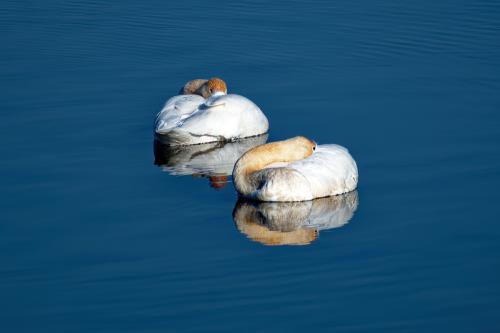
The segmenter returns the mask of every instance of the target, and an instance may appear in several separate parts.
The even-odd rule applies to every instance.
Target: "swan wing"
[[[199,106],[197,111],[193,113],[183,121],[181,125],[174,129],[172,135],[175,141],[180,143],[182,142],[192,144],[248,137],[262,134],[268,132],[268,120],[259,108],[252,102],[248,99],[242,96],[231,94],[230,95],[216,96],[210,98],[203,104]]]
[[[205,102],[204,98],[198,95],[181,95],[172,97],[168,100],[162,110],[157,114],[155,124],[155,131],[159,134],[164,134],[179,126],[181,126],[183,121],[191,116],[195,112],[198,110],[199,106]]]
[[[319,145],[314,154],[302,160],[291,163],[286,167],[299,171],[310,183],[313,197],[317,198],[349,192],[356,188],[358,180],[358,172],[356,164],[354,160],[346,148],[338,145],[330,144],[326,145]]]

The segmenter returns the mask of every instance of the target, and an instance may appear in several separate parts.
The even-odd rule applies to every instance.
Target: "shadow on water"
[[[241,155],[252,148],[265,143],[268,138],[268,134],[258,136],[239,140],[235,142],[217,142],[197,145],[185,146],[172,146],[162,143],[161,138],[154,139],[154,151],[155,159],[154,164],[162,168],[162,170],[176,176],[189,175],[196,177],[208,178],[210,182],[210,186],[216,189],[224,188],[227,184],[228,178],[232,173],[234,165]]]
[[[233,219],[238,230],[254,241],[267,245],[308,245],[317,239],[320,230],[337,228],[346,224],[353,216],[358,206],[358,195],[357,190],[346,194],[316,199],[311,201],[293,202],[257,202],[239,198],[233,211]]]

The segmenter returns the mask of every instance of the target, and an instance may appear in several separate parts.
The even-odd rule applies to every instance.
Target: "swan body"
[[[190,81],[182,90],[183,93],[198,93],[202,95],[192,94],[174,96],[167,101],[163,109],[158,113],[155,123],[155,132],[164,137],[162,141],[167,141],[171,145],[189,145],[220,141],[229,141],[241,138],[255,136],[266,133],[269,127],[267,118],[256,104],[244,97],[234,94],[226,94],[225,83],[222,88],[210,86],[212,79],[202,84],[203,80]]]
[[[312,141],[303,137],[296,137],[288,140],[270,143],[251,149],[238,160],[233,171],[234,184],[239,194],[244,197],[261,201],[302,201],[350,192],[356,188],[358,179],[358,171],[355,161],[345,148],[335,144],[317,145]]]

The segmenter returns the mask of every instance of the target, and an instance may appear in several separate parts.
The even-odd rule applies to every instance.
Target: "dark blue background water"
[[[500,229],[498,208],[500,177],[500,4],[496,1],[364,1],[144,2],[118,1],[106,4],[90,1],[6,1],[0,3],[0,135],[1,207],[0,240],[0,331],[5,332],[136,332],[253,331],[420,332],[424,331],[497,332],[500,328]],[[270,141],[303,134],[321,143],[338,143],[347,146],[359,164],[359,206],[352,220],[344,227],[321,232],[319,239],[308,246],[267,247],[238,232],[231,215],[237,198],[231,184],[216,192],[205,179],[170,176],[154,165],[152,123],[163,102],[191,78],[216,76],[224,77],[231,91],[249,97],[263,109],[271,123]]]

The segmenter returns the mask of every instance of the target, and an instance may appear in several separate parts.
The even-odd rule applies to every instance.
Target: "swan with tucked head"
[[[234,184],[239,194],[244,197],[261,201],[301,201],[349,192],[357,187],[358,173],[356,163],[347,150],[339,145],[318,145],[313,141],[302,136],[298,136],[287,140],[270,143],[259,146],[248,151],[237,161],[233,171]]]
[[[213,95],[218,94],[227,95],[227,85],[222,79],[214,77],[208,80],[202,79],[198,79],[192,80],[185,84],[183,88],[179,91],[181,95],[186,95],[193,94],[202,96],[206,99]]]
[[[266,133],[269,127],[267,119],[258,106],[248,99],[242,96],[234,94],[227,94],[227,84],[219,78],[212,78],[208,80],[200,79],[189,81],[180,91],[180,95],[170,98],[157,116],[155,123],[155,133],[162,136],[162,141],[172,145],[188,145],[219,141],[229,141],[241,138],[255,136]]]

